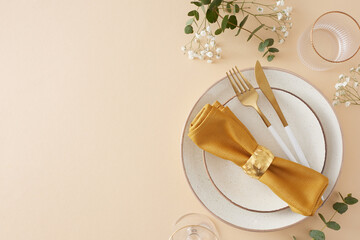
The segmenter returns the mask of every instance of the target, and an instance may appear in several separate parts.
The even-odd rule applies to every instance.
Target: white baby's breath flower
[[[287,30],[284,34],[285,39],[287,36],[288,38],[289,33]]]
[[[277,11],[278,9],[277,5],[276,7],[273,8],[274,11]]]
[[[360,67],[358,67],[354,70],[357,72],[360,72]]]
[[[284,43],[284,39],[280,39],[279,42],[279,44],[283,44]]]
[[[222,52],[222,49],[220,48],[216,48],[216,53],[218,54]]]
[[[210,41],[210,46],[213,47],[215,46],[215,42],[214,41]]]
[[[280,0],[276,2],[276,5],[279,6],[283,6],[284,4],[284,0]]]
[[[277,16],[278,20],[281,20],[283,16],[283,14],[279,12],[278,11]]]
[[[200,39],[196,38],[195,37],[194,42],[198,43],[196,42],[199,42],[199,40]]]
[[[213,56],[213,52],[210,51],[205,54],[210,58],[214,57]]]
[[[181,49],[181,51],[185,52],[186,51],[186,47],[184,46],[182,46]]]
[[[292,28],[293,24],[294,23],[290,23],[289,26],[290,30]]]
[[[339,80],[341,80],[345,77],[344,74],[340,74],[339,76]]]
[[[292,7],[288,7],[283,10],[283,11],[285,15],[289,17],[292,10]]]
[[[200,37],[201,36],[197,33],[195,33],[195,38],[199,39]]]
[[[201,36],[204,37],[206,36],[206,31],[204,30],[203,29],[200,33]]]
[[[345,80],[348,84],[350,80],[350,77],[347,76],[346,78],[345,76]]]
[[[359,82],[355,81],[353,85],[356,89],[357,88],[359,84]]]
[[[276,27],[274,25],[272,28],[273,33],[274,32],[276,31]]]
[[[207,51],[209,48],[209,44],[207,42],[204,46]]]
[[[347,101],[346,103],[345,101],[345,106],[348,107],[351,105],[351,102]]]
[[[212,63],[213,62],[210,58],[209,60],[208,58],[207,63]]]
[[[257,10],[259,13],[263,13],[264,9],[263,8],[258,6],[257,9]]]
[[[342,87],[342,84],[340,83],[336,83],[335,85],[335,89],[338,90]]]
[[[200,53],[201,56],[202,54],[202,56],[206,54],[207,51],[206,50],[202,50]]]
[[[188,57],[191,61],[192,60],[194,59],[194,55],[188,55]]]
[[[286,26],[281,26],[281,30],[282,32],[286,32],[287,30]]]
[[[337,99],[335,99],[332,103],[333,106],[335,106],[339,104],[341,102]]]
[[[220,55],[216,55],[216,59],[220,59],[222,57]]]
[[[346,81],[342,82],[342,86],[345,87],[348,83],[349,82]]]
[[[350,68],[349,72],[350,71],[351,72],[355,71],[355,68],[354,67]]]
[[[339,92],[335,92],[335,96],[338,97],[340,96],[340,93]]]
[[[207,26],[206,29],[207,32],[211,32],[211,30],[210,26]]]

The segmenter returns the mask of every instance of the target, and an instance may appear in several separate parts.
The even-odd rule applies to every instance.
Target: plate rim
[[[181,160],[183,172],[192,192],[198,200],[214,217],[223,222],[235,228],[252,232],[271,232],[285,229],[295,225],[303,221],[310,216],[304,216],[304,218],[296,222],[289,225],[277,228],[269,229],[254,229],[242,227],[229,222],[225,220],[218,216],[214,213],[206,206],[195,192],[192,186],[186,173],[184,162],[183,149],[183,145],[185,134],[185,130],[191,114],[197,104],[206,93],[212,88],[220,82],[227,78],[223,77],[215,82],[203,92],[203,93],[194,104],[191,109],[184,123],[180,140],[180,150]],[[330,191],[329,194],[323,202],[321,206],[325,204],[334,190],[342,171],[343,160],[344,156],[344,149],[343,132],[337,115],[334,108],[330,102],[319,89],[303,77],[298,74],[288,70],[276,67],[263,66],[262,68],[268,70],[274,70],[284,72],[295,76],[299,78],[308,84],[316,90],[326,101],[334,113],[335,119],[339,127],[342,142],[341,149],[342,149],[339,173],[335,181],[333,186]],[[254,67],[250,67],[246,68],[243,68],[239,71],[245,71],[254,70]]]

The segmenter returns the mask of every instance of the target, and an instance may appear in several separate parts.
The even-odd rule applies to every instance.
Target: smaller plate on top
[[[235,205],[250,211],[260,212],[264,213],[278,211],[288,207],[287,203],[282,200],[265,185],[255,179],[251,178],[238,166],[232,162],[224,160],[207,152],[203,151],[203,159],[207,173],[210,179],[219,192],[228,200]],[[281,108],[284,114],[287,118],[289,125],[293,128],[297,138],[311,167],[318,172],[322,172],[324,165],[326,152],[324,132],[318,118],[311,108],[299,97],[282,89],[272,89]],[[269,132],[258,114],[253,108],[242,105],[235,95],[223,104],[229,107],[232,111],[246,126],[259,144],[265,146],[271,150],[275,156],[287,159],[285,154]],[[276,113],[261,91],[257,89],[259,96],[258,104],[261,109],[292,151],[294,152],[284,130]],[[311,132],[311,137],[308,133]]]

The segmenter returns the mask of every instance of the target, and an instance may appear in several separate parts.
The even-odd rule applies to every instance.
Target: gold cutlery
[[[262,112],[258,106],[257,102],[258,98],[258,94],[254,88],[250,83],[238,69],[235,65],[235,69],[233,68],[227,73],[226,73],[229,80],[240,102],[245,106],[252,107],[255,109],[262,119],[270,132],[285,153],[291,161],[297,162],[295,158],[284,142],[266,117]]]

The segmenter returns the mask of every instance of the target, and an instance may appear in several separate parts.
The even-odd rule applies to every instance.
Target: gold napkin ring
[[[260,145],[258,145],[256,149],[252,155],[242,167],[245,173],[254,178],[258,179],[264,174],[271,164],[274,158],[274,155],[272,154],[270,150]]]

